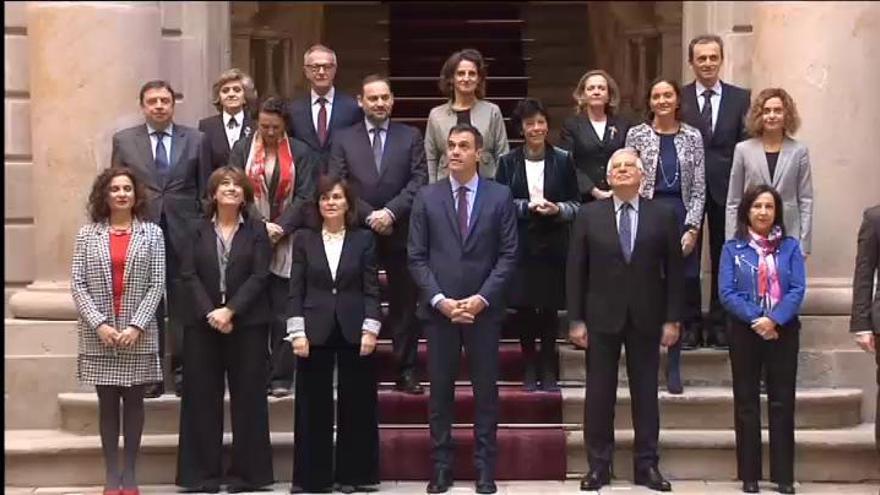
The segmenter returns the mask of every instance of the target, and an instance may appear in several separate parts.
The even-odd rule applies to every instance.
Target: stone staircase
[[[6,437],[5,444],[6,482],[8,486],[61,486],[101,484],[104,474],[97,427],[97,398],[93,392],[75,384],[75,331],[73,323],[6,320]],[[801,481],[848,481],[880,480],[880,463],[873,441],[873,424],[865,421],[874,415],[873,363],[869,356],[854,348],[846,331],[846,316],[804,317],[796,412],[796,478]],[[661,413],[660,455],[663,472],[673,479],[730,480],[735,478],[732,396],[728,358],[725,351],[699,350],[683,354],[684,395],[671,396],[662,389],[659,393]],[[587,470],[583,440],[584,372],[583,353],[560,340],[561,417],[558,424],[530,424],[543,393],[524,394],[513,379],[502,382],[503,394],[530,395],[519,411],[502,410],[498,452],[511,451],[561,428],[565,437],[565,476],[575,477]],[[139,478],[143,484],[169,484],[174,481],[180,401],[171,394],[146,402],[146,423],[139,465]],[[268,399],[276,480],[290,479],[293,447],[293,397]],[[625,372],[621,371],[615,420],[618,449],[615,461],[615,475],[623,480],[631,477],[630,451],[633,439]],[[402,419],[398,425],[382,421],[382,437],[393,431],[395,456],[421,457],[427,426]],[[470,462],[464,450],[470,435],[467,411],[458,416],[457,438],[462,446],[458,458]],[[417,471],[389,479],[424,479],[428,476]],[[519,364],[511,357],[500,365],[511,370]],[[507,349],[518,344],[508,338],[501,345]],[[380,394],[393,394],[386,380]],[[383,473],[394,473],[393,466],[382,465]],[[468,389],[463,387],[458,393],[466,400]],[[227,433],[224,444],[228,446],[232,437]],[[386,351],[390,343],[384,340],[381,345]]]

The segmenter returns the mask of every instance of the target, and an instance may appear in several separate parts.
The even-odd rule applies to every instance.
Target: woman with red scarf
[[[769,411],[770,449],[770,480],[778,484],[779,493],[794,493],[794,412],[800,324],[798,315],[805,291],[805,266],[798,239],[786,236],[783,221],[783,204],[779,194],[771,185],[763,184],[747,189],[738,205],[736,235],[723,246],[719,272],[719,294],[722,304],[732,317],[729,328],[730,358],[732,368],[738,476],[743,482],[743,493],[758,493],[758,482],[762,476],[762,452],[759,385],[762,367],[766,370]]]
[[[233,148],[230,157],[230,165],[242,168],[247,175],[254,191],[254,201],[250,208],[250,217],[263,220],[273,249],[268,286],[269,304],[274,317],[270,325],[270,340],[271,358],[269,390],[276,397],[290,396],[294,372],[294,360],[289,343],[283,340],[286,335],[286,313],[291,262],[291,233],[303,225],[303,205],[312,203],[314,198],[317,163],[307,144],[286,135],[287,115],[284,102],[280,98],[270,97],[260,106],[256,132],[248,139],[240,139]]]

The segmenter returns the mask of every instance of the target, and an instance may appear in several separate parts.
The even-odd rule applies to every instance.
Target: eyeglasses
[[[311,64],[309,65],[305,65],[305,68],[309,69],[309,71],[313,73],[318,73],[323,69],[326,73],[336,68],[336,64]]]

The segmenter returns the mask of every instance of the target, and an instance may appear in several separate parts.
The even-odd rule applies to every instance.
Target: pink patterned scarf
[[[776,263],[776,255],[782,240],[782,232],[778,226],[774,226],[766,237],[760,235],[749,229],[750,240],[749,244],[757,253],[759,257],[757,293],[761,307],[769,312],[781,299],[782,295]]]

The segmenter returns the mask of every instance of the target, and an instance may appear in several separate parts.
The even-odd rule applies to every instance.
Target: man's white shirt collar
[[[714,85],[710,88],[705,87],[699,80],[695,81],[696,94],[698,98],[702,97],[704,92],[708,89],[714,90],[714,96],[720,96],[722,92],[722,86],[721,81],[719,78]]]
[[[335,86],[332,86],[325,96],[323,95],[328,105],[332,105],[334,100],[335,92]],[[313,90],[315,89],[310,89],[311,97],[311,104],[314,105],[318,103],[318,99],[322,97]]]

